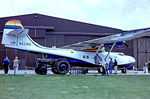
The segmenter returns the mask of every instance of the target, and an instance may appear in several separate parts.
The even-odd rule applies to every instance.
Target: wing
[[[150,28],[146,28],[148,29],[143,29],[135,31],[128,31],[121,33],[113,35],[100,38],[90,40],[76,43],[74,44],[67,45],[60,48],[64,48],[78,50],[93,49],[97,48],[100,44],[111,43],[113,43],[121,41],[125,41],[130,40],[141,37],[148,36],[150,35]]]

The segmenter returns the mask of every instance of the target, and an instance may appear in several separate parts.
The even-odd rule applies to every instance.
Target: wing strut
[[[100,49],[103,45],[104,44],[101,44],[96,51],[94,58],[95,62],[95,64],[100,65],[102,64],[102,60],[101,56],[98,55],[98,53]]]
[[[105,58],[105,63],[107,59],[107,58],[114,47],[116,43],[117,42],[113,43],[113,44],[111,48]]]
[[[97,56],[98,53],[100,49],[104,44],[101,44],[96,51],[95,57],[96,56]]]

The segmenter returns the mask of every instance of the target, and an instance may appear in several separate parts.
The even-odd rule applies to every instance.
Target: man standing
[[[14,74],[15,75],[17,75],[18,67],[19,67],[19,63],[20,63],[17,56],[16,56],[14,60],[13,61]]]
[[[112,58],[110,58],[109,65],[109,73],[112,74],[112,70],[113,66],[114,62],[113,64]]]
[[[118,64],[115,58],[114,63],[114,72],[115,70],[114,74],[117,74],[117,66]]]
[[[107,76],[109,76],[108,67],[108,63],[105,64],[106,72]]]
[[[5,75],[9,74],[8,73],[9,65],[10,65],[10,61],[7,56],[6,56],[3,61],[3,66]]]

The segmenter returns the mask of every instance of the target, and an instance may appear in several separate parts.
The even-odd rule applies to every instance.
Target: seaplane
[[[68,73],[72,67],[77,67],[75,66],[88,68],[90,67],[99,69],[100,71],[100,67],[105,68],[106,64],[110,62],[110,56],[113,60],[116,59],[120,67],[132,68],[135,62],[135,58],[131,56],[118,52],[112,52],[112,49],[119,44],[123,44],[126,41],[150,35],[150,29],[143,29],[135,31],[124,32],[104,37],[80,42],[73,44],[63,46],[59,48],[55,47],[56,46],[50,47],[45,47],[41,45],[40,45],[34,41],[32,39],[28,34],[29,33],[29,29],[25,29],[22,24],[20,20],[12,19],[13,20],[8,20],[4,26],[2,41],[2,45],[3,43],[5,47],[13,48],[19,50],[28,51],[26,52],[40,53],[44,54],[48,56],[49,60],[48,62],[51,67],[54,74],[59,74],[64,75]],[[40,74],[46,74],[47,72],[47,68],[42,62],[36,66],[36,72]],[[107,53],[105,50],[105,44],[111,45],[111,47]]]

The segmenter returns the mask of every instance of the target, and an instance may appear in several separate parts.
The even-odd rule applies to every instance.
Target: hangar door
[[[138,42],[137,47],[138,48],[137,55],[137,64],[138,68],[142,68],[145,63],[145,62],[150,61],[150,38],[149,37],[145,37],[143,38],[139,38],[137,44]]]

